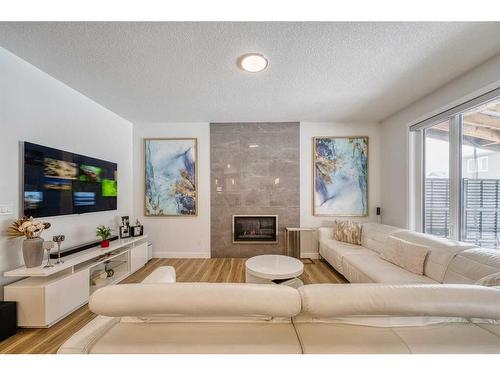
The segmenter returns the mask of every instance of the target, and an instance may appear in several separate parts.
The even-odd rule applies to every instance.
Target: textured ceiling
[[[125,118],[134,121],[209,121],[218,122],[241,121],[378,121],[383,119],[500,52],[500,23],[308,23],[286,23],[278,22],[256,23],[196,23],[176,22],[154,23],[0,23],[0,45]],[[236,66],[237,57],[248,52],[261,52],[269,59],[269,68],[261,74],[242,73]]]

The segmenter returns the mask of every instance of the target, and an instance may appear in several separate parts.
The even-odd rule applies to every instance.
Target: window
[[[499,204],[500,196],[500,167],[489,169],[490,159],[492,166],[499,165],[500,159],[500,99],[481,106],[463,114],[461,124],[461,150],[462,166],[466,166],[462,171],[462,188],[461,227],[460,240],[473,243],[485,247],[500,248],[500,208]]]
[[[424,232],[442,237],[449,237],[449,122],[447,121],[425,129],[424,132],[424,195]]]
[[[468,108],[463,107],[448,115],[442,116],[433,123],[429,123],[417,130],[422,132],[422,180],[423,194],[422,207],[423,231],[433,235],[455,239],[486,247],[500,249],[500,98],[481,103],[475,103]]]
[[[483,156],[485,157],[479,157],[475,158],[471,157],[465,159],[467,167],[467,174],[469,174],[477,172],[488,172],[488,160],[489,160],[487,156]]]

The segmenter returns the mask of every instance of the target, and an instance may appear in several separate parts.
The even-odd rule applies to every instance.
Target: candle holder
[[[50,268],[55,266],[51,263],[51,261],[50,254],[51,250],[54,246],[54,242],[52,241],[44,241],[43,244],[43,248],[46,250],[47,254],[47,261],[46,265],[42,268]]]
[[[62,261],[60,257],[61,243],[65,240],[65,236],[63,235],[55,235],[57,236],[53,236],[53,240],[56,244],[57,242],[58,250],[58,259],[56,263],[54,264],[61,264],[65,262],[63,261]]]

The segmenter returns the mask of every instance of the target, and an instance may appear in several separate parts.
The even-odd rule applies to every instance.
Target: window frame
[[[449,110],[410,126],[410,137],[409,141],[413,149],[413,166],[416,166],[412,178],[410,174],[410,181],[413,180],[413,186],[410,185],[410,194],[411,200],[410,205],[413,209],[409,222],[414,224],[410,228],[425,233],[425,222],[426,162],[425,158],[426,130],[442,122],[449,121],[449,234],[448,238],[454,240],[461,241],[465,231],[465,218],[464,183],[462,170],[463,166],[462,150],[463,114],[481,106],[500,99],[500,87],[476,98],[454,107]],[[475,167],[479,169],[479,161]]]

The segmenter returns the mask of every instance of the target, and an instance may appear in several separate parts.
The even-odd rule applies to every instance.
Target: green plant
[[[111,228],[103,225],[101,225],[96,228],[96,234],[99,238],[100,236],[103,242],[104,241],[108,239],[111,235]]]

